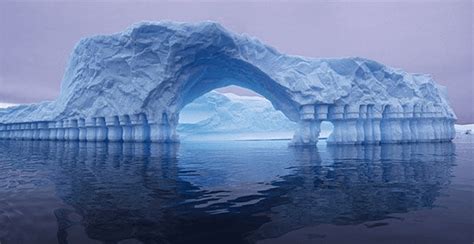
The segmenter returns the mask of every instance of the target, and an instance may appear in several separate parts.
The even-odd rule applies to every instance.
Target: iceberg
[[[217,88],[234,85],[252,90],[269,100],[274,108],[298,125],[293,138],[293,145],[314,145],[318,140],[321,121],[330,121],[335,128],[327,142],[333,144],[358,144],[450,141],[455,137],[454,124],[456,117],[448,102],[446,89],[436,83],[429,75],[408,73],[361,57],[337,58],[309,58],[284,54],[248,35],[232,33],[216,22],[183,23],[175,22],[143,22],[134,25],[122,32],[110,35],[100,35],[82,39],[74,48],[63,78],[59,97],[53,101],[0,109],[0,138],[7,139],[106,141],[129,141],[178,142],[179,138],[176,130],[180,112],[188,103]]]

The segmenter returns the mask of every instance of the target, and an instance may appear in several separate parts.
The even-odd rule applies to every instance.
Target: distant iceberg
[[[293,135],[294,131],[297,127],[297,123],[290,121],[284,114],[279,111],[275,110],[270,102],[264,98],[259,96],[241,96],[231,93],[224,93],[213,91],[200,97],[189,104],[181,111],[181,117],[177,130],[182,140],[250,140],[273,139],[291,139]],[[320,138],[327,137],[333,129],[331,123],[322,123]],[[196,121],[196,117],[201,120]]]

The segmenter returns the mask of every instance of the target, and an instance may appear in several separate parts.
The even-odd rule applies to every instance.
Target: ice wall
[[[72,54],[62,82],[60,96],[54,101],[15,107],[0,110],[0,137],[14,139],[37,139],[101,141],[105,140],[173,142],[179,141],[176,129],[181,109],[193,100],[214,89],[230,85],[236,85],[253,90],[268,99],[274,107],[299,125],[293,140],[294,145],[311,145],[317,143],[321,120],[331,121],[336,128],[327,142],[337,144],[418,142],[433,141],[450,141],[454,136],[453,124],[456,118],[447,101],[445,88],[437,85],[429,75],[411,74],[363,58],[317,59],[286,55],[252,37],[232,33],[215,22],[203,22],[194,24],[170,22],[145,22],[134,25],[121,33],[85,38],[77,44]]]

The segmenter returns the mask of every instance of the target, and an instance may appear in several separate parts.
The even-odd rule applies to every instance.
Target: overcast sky
[[[448,87],[450,99],[461,123],[474,122],[473,107],[473,52],[472,1],[369,1],[345,2],[281,2],[277,3],[263,2],[255,3],[247,2],[221,3],[215,2],[199,3],[193,2],[163,3],[115,1],[50,2],[6,1],[0,2],[0,103],[28,103],[54,99],[59,94],[60,84],[67,60],[76,42],[82,37],[98,34],[119,32],[135,22],[143,20],[167,20],[187,21],[216,20],[231,30],[250,34],[286,53],[314,57],[330,57],[361,56],[376,60],[393,67],[398,67],[410,72],[432,74],[437,82]]]

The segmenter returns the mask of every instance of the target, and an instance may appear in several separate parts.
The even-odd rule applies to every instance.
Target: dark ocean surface
[[[327,146],[323,143],[316,148],[291,148],[286,141],[183,142],[178,145],[28,141],[0,141],[0,243],[272,243],[466,243],[473,244],[474,223],[473,219],[474,163],[473,140],[467,142],[368,146]]]

